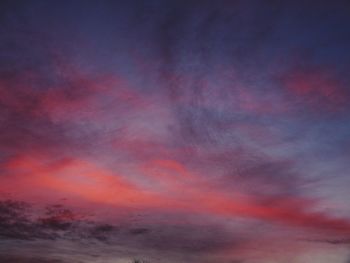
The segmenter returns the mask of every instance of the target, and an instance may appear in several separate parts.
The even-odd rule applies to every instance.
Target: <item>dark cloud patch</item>
[[[345,238],[343,239],[321,239],[313,240],[309,240],[307,241],[314,242],[327,243],[333,245],[345,245],[350,244],[350,238]]]
[[[29,257],[23,256],[15,256],[11,255],[11,256],[4,255],[0,255],[0,261],[6,263],[66,263],[66,261],[64,261],[57,259],[53,259],[41,258],[33,257],[27,256]],[[75,261],[71,261],[72,263]]]
[[[131,262],[133,263],[147,263],[148,261],[137,259],[136,259]]]
[[[102,242],[108,242],[111,237],[118,234],[119,232],[120,227],[108,224],[97,224],[91,228],[90,231],[89,237],[93,238]]]
[[[238,245],[244,242],[240,237],[235,237],[230,234],[225,232],[225,230],[217,226],[165,226],[152,226],[152,231],[137,236],[130,238],[129,242],[137,247],[141,247],[144,249],[154,249],[164,251],[168,251],[186,253],[205,253],[223,250],[226,248],[234,249]]]
[[[0,209],[1,221],[5,223],[12,223],[16,221],[20,221],[25,222],[27,221],[26,212],[29,207],[28,203],[23,202],[19,202],[11,200],[5,200],[0,202]]]
[[[28,203],[12,200],[5,200],[0,202],[0,217],[1,221],[0,226],[0,235],[2,239],[33,240],[42,239],[53,240],[63,238],[76,238],[84,228],[80,225],[83,225],[83,221],[75,214],[70,210],[60,205],[55,205],[47,207],[44,216],[38,216]]]
[[[29,206],[27,203],[10,200],[0,201],[0,235],[2,238],[19,239],[27,240],[33,238],[33,234],[36,233],[36,229],[33,225],[27,214]]]
[[[70,240],[74,242],[91,242],[95,240],[107,245],[119,244],[141,249],[158,249],[164,251],[182,252],[191,253],[206,253],[209,251],[217,251],[228,247],[232,248],[244,241],[239,237],[235,237],[228,233],[223,228],[214,225],[198,226],[194,225],[186,226],[167,225],[157,224],[145,227],[141,226],[128,226],[99,223],[82,218],[62,205],[53,205],[46,207],[44,214],[40,216],[35,215],[33,210],[31,210],[29,204],[11,200],[6,200],[0,202],[0,235],[1,239],[27,240],[27,242],[35,240]]]
[[[130,233],[134,235],[140,235],[145,234],[150,231],[148,230],[150,229],[144,228],[134,228],[136,229],[132,229],[131,228]]]
[[[44,228],[46,228],[58,230],[67,230],[72,226],[72,222],[76,220],[75,216],[71,210],[62,207],[64,206],[61,205],[54,205],[46,208],[45,217],[40,218],[39,220]]]

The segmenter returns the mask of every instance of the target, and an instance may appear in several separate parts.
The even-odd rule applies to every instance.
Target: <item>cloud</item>
[[[299,66],[298,68],[292,69],[283,76],[282,77],[282,85],[286,90],[287,96],[290,95],[294,97],[295,103],[299,105],[301,103],[315,111],[322,111],[324,110],[333,112],[346,109],[346,101],[349,94],[341,78],[336,73],[336,71],[318,66]]]
[[[98,4],[81,1],[48,5],[42,2],[28,4],[7,2],[1,3],[0,54],[0,194],[9,198],[0,202],[0,234],[3,247],[37,242],[54,247],[44,253],[58,253],[60,245],[74,248],[82,244],[96,244],[96,254],[125,255],[134,251],[181,255],[177,262],[186,261],[184,255],[200,255],[202,263],[206,254],[229,256],[248,262],[240,253],[245,249],[255,255],[259,249],[265,252],[275,249],[303,253],[297,238],[337,243],[348,242],[345,236],[350,230],[349,212],[341,200],[347,200],[345,172],[347,168],[345,148],[349,127],[347,119],[349,91],[347,39],[348,7],[345,3],[325,4],[292,3],[229,1],[175,1],[171,3],[159,1],[114,3],[106,0]],[[81,215],[80,208],[95,214],[87,218]],[[107,250],[120,246],[122,251]],[[58,201],[66,197],[65,206]],[[47,259],[41,254],[37,261]],[[73,255],[64,250],[62,254]]]
[[[161,160],[150,163],[146,170],[142,169],[144,175],[150,179],[158,181],[151,192],[141,186],[126,180],[124,176],[98,166],[91,162],[75,159],[43,162],[32,156],[13,160],[6,165],[12,173],[16,171],[16,191],[21,191],[30,194],[27,186],[31,186],[33,193],[43,193],[52,190],[63,195],[69,194],[90,202],[110,205],[120,207],[132,207],[136,209],[161,209],[177,211],[187,211],[191,213],[203,213],[211,215],[237,217],[248,217],[282,223],[289,225],[340,232],[347,232],[350,228],[349,222],[345,219],[336,219],[324,213],[309,212],[313,207],[314,201],[294,195],[289,196],[283,192],[275,196],[272,194],[265,196],[266,202],[259,201],[259,196],[249,195],[243,191],[232,194],[219,188],[212,188],[210,182],[204,177],[192,172],[180,163],[173,160]],[[3,178],[2,188],[10,190],[15,178],[10,175]],[[258,175],[257,180],[266,181],[273,188],[275,179],[269,182],[269,169],[265,179]],[[255,184],[261,185],[262,181]],[[277,183],[277,189],[281,186]],[[264,172],[260,167],[259,171]],[[249,182],[253,184],[253,179]]]
[[[36,210],[30,208],[29,204],[23,202],[11,200],[5,200],[0,202],[0,217],[2,221],[0,227],[0,235],[1,239],[29,240],[75,240],[75,242],[82,242],[95,240],[110,245],[116,244],[143,249],[159,249],[172,251],[174,252],[185,251],[194,253],[201,252],[206,252],[210,250],[223,249],[223,246],[233,246],[237,241],[218,226],[198,226],[194,225],[190,226],[168,225],[155,224],[142,226],[142,221],[140,222],[141,226],[134,226],[114,225],[106,223],[99,223],[89,219],[80,216],[62,205],[51,205],[47,206],[43,214],[37,214]],[[27,206],[26,210],[22,209]]]
[[[63,263],[66,262],[61,260],[55,259],[37,258],[32,257],[20,256],[12,256],[0,255],[0,259],[2,262],[13,263]]]

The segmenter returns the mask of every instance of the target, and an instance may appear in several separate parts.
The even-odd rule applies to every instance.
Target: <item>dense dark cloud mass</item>
[[[349,257],[350,222],[349,191],[349,147],[350,52],[350,4],[346,1],[143,1],[15,1],[0,2],[0,262],[80,262],[124,263],[129,262],[191,262],[300,263],[347,262]]]

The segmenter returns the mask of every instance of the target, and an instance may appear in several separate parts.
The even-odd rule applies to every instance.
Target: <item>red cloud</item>
[[[1,192],[8,191],[15,193],[30,194],[43,192],[47,198],[54,192],[72,195],[93,203],[132,207],[139,209],[157,209],[177,211],[186,211],[190,213],[210,214],[214,216],[237,217],[248,217],[295,226],[327,230],[338,234],[350,233],[350,221],[343,219],[336,219],[322,213],[308,212],[311,208],[309,200],[291,198],[278,200],[272,205],[261,204],[252,196],[247,196],[242,193],[231,193],[212,188],[210,182],[202,179],[202,177],[190,171],[182,164],[174,160],[155,160],[140,168],[142,173],[159,184],[155,184],[153,190],[145,190],[140,186],[126,180],[125,176],[99,166],[94,163],[85,160],[73,159],[50,160],[42,156],[20,156],[6,163],[7,175],[1,177]]]
[[[341,82],[332,72],[332,71],[325,68],[309,68],[304,70],[300,69],[294,69],[287,73],[282,79],[282,84],[286,87],[289,94],[298,98],[311,107],[323,110],[327,110],[336,111],[342,109],[346,104],[348,95],[344,88],[343,84]]]

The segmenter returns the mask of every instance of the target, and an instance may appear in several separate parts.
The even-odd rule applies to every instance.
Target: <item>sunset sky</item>
[[[0,9],[0,263],[346,263],[350,261],[350,1],[291,1],[177,0],[109,1],[1,0]]]

